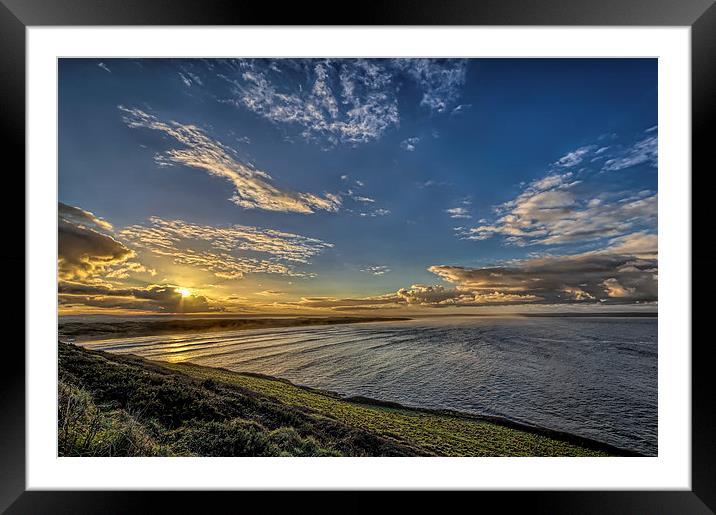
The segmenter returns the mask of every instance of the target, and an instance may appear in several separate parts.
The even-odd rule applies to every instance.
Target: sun
[[[191,291],[189,289],[185,288],[176,288],[175,291],[180,294],[183,298],[191,295]]]

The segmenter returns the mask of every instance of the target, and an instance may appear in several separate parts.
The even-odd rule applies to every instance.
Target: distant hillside
[[[86,340],[182,333],[183,332],[211,332],[270,328],[281,327],[294,327],[314,325],[333,325],[338,324],[409,320],[409,318],[365,317],[347,317],[296,317],[274,318],[158,318],[150,319],[144,318],[135,320],[127,319],[114,320],[60,321],[59,326],[59,333],[61,337]]]

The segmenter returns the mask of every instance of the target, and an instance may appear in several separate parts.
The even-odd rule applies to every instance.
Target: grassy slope
[[[472,417],[345,400],[331,393],[302,388],[281,380],[192,365],[149,362],[138,358],[89,351],[60,343],[60,378],[62,382],[91,396],[94,403],[113,420],[131,421],[130,427],[143,443],[132,448],[134,454],[203,455],[352,455],[363,456],[400,455],[487,456],[601,456],[619,453],[614,449],[554,434],[542,434]],[[66,447],[64,454],[93,454],[92,450],[72,443],[87,441],[85,434]],[[125,445],[114,444],[109,451],[100,446],[98,454],[126,453]]]
[[[424,450],[431,454],[446,456],[603,456],[608,454],[605,450],[588,448],[588,441],[584,446],[566,441],[555,433],[553,437],[487,420],[455,413],[443,413],[432,410],[421,410],[366,401],[347,400],[329,392],[324,392],[294,385],[289,382],[277,379],[184,363],[170,364],[162,365],[198,379],[210,379],[240,386],[265,395],[287,405],[304,407],[333,418],[352,427],[360,427]]]

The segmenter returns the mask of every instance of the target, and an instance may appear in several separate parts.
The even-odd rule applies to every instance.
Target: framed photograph
[[[496,497],[500,505],[558,512],[638,512],[711,513],[716,507],[712,410],[707,372],[714,364],[707,342],[692,340],[692,290],[691,227],[707,217],[692,198],[692,167],[706,158],[706,129],[713,113],[716,8],[711,1],[606,3],[540,1],[525,10],[523,2],[396,3],[364,8],[348,26],[294,6],[277,13],[255,5],[229,10],[221,3],[178,2],[169,13],[159,2],[117,3],[83,0],[53,2],[1,0],[3,112],[9,149],[24,167],[24,207],[25,224],[8,223],[25,238],[25,346],[10,349],[3,378],[2,508],[10,512],[125,513],[181,499],[177,510],[192,511],[218,490],[237,497],[254,490],[466,490]],[[6,268],[18,269],[21,260],[6,249]],[[7,313],[18,311],[15,296],[6,295]]]

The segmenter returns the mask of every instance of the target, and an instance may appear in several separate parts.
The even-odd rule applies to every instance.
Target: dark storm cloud
[[[58,216],[61,220],[65,220],[74,224],[84,225],[101,230],[111,230],[112,226],[109,222],[95,215],[91,212],[83,210],[83,209],[58,202]]]
[[[657,262],[655,258],[646,259],[628,255],[601,253],[585,253],[580,255],[538,258],[525,261],[516,265],[484,268],[469,268],[441,265],[429,267],[429,271],[473,294],[478,295],[488,292],[516,295],[529,296],[535,301],[546,303],[602,302],[617,303],[652,302],[658,300],[658,281]]]
[[[199,295],[182,296],[174,286],[164,285],[151,285],[144,288],[112,288],[106,285],[83,284],[67,282],[63,282],[57,287],[62,304],[80,304],[92,306],[112,308],[138,309],[176,313],[182,313],[216,311],[221,309],[210,303],[206,297]]]
[[[104,271],[114,265],[121,264],[135,254],[123,244],[107,233],[112,227],[109,223],[84,210],[61,203],[58,203],[58,271],[60,279],[69,280],[83,279]]]
[[[545,256],[511,262],[507,265],[478,268],[443,265],[430,266],[428,270],[454,286],[416,284],[385,295],[361,298],[312,297],[303,299],[293,306],[312,308],[327,308],[340,311],[380,309],[392,307],[466,307],[532,304],[631,304],[658,301],[658,272],[657,235],[639,232],[610,240],[610,245],[602,250],[562,256]]]

